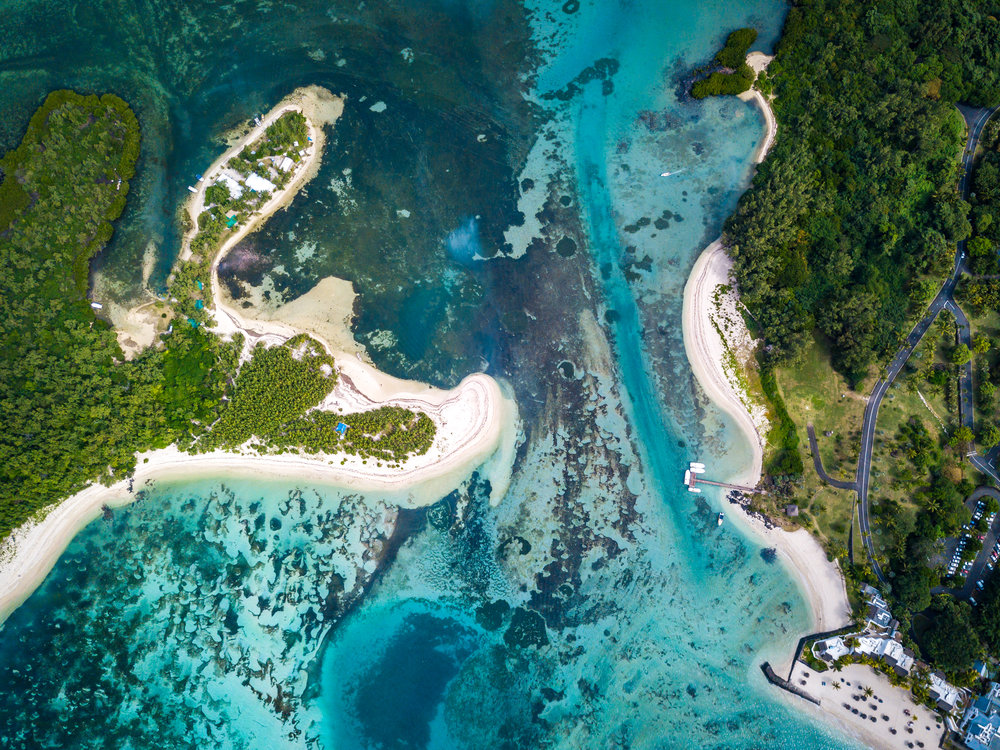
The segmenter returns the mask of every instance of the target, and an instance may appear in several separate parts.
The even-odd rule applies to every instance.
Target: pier
[[[752,487],[706,479],[700,476],[705,470],[705,465],[698,462],[691,462],[688,469],[685,471],[684,482],[690,492],[700,493],[701,491],[696,485],[701,484],[724,488],[750,494],[769,494],[765,491]]]

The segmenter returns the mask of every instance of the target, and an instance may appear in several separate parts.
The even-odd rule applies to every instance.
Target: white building
[[[857,645],[853,647],[848,645],[844,637],[839,636],[816,642],[813,647],[813,655],[829,663],[853,653],[866,655],[876,659],[882,659],[901,676],[907,676],[915,663],[915,654],[895,639],[879,635],[856,634],[845,638],[855,638]]]
[[[855,651],[859,653],[866,654],[877,659],[881,658],[899,674],[903,676],[907,675],[913,667],[915,659],[915,654],[906,648],[899,642],[892,638],[872,636],[860,636]]]
[[[276,185],[270,181],[252,172],[246,179],[246,184],[248,188],[256,192],[266,192],[270,193],[276,191]]]
[[[852,649],[845,644],[844,639],[838,636],[821,641],[817,641],[813,646],[813,654],[818,658],[831,662],[848,655],[852,653]]]
[[[942,673],[935,671],[930,674],[930,696],[937,704],[940,709],[946,712],[950,712],[956,708],[962,701],[962,691],[958,688],[948,683]]]
[[[243,187],[233,174],[223,170],[215,184],[224,184],[228,189],[230,194],[233,199],[239,199],[243,192]]]
[[[275,157],[275,166],[280,170],[284,172],[290,171],[294,165],[293,161],[289,156],[285,156],[281,158]]]

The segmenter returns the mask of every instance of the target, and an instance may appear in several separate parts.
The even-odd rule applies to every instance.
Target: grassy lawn
[[[862,392],[852,391],[844,378],[833,370],[829,355],[819,342],[813,342],[806,351],[799,366],[778,368],[776,375],[780,391],[799,436],[799,450],[803,463],[803,480],[795,495],[795,501],[800,507],[800,522],[817,536],[828,551],[846,549],[853,503],[856,496],[853,492],[834,488],[824,483],[815,472],[806,429],[807,424],[814,424],[824,469],[833,477],[852,481],[856,470],[865,402]]]
[[[801,364],[795,367],[783,367],[776,372],[782,396],[799,433],[803,462],[808,465],[806,473],[814,476],[806,426],[811,423],[815,427],[824,468],[832,477],[850,480],[854,477],[860,444],[860,433],[865,405],[864,391],[859,392],[851,391],[843,377],[832,369],[829,355],[819,343],[813,342],[806,351]]]

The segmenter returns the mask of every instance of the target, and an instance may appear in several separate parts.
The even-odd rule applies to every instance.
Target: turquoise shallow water
[[[59,85],[115,90],[136,103],[144,122],[144,152],[136,194],[95,279],[102,293],[127,299],[135,291],[147,238],[155,238],[153,285],[172,261],[173,214],[189,178],[213,158],[222,131],[303,83],[321,83],[350,97],[319,175],[291,207],[237,249],[222,275],[235,295],[262,284],[274,300],[298,296],[325,274],[350,278],[361,296],[355,333],[385,370],[446,385],[479,367],[507,380],[517,397],[525,431],[509,492],[495,509],[477,476],[429,510],[397,513],[378,499],[283,482],[266,485],[219,480],[156,485],[135,505],[91,525],[76,538],[41,588],[2,628],[0,673],[11,697],[0,705],[0,736],[5,747],[433,747],[837,748],[849,745],[777,701],[756,666],[776,648],[788,649],[808,620],[803,600],[786,572],[761,560],[759,545],[714,522],[720,498],[683,493],[677,470],[696,455],[724,472],[747,456],[731,425],[699,400],[682,347],[680,293],[697,252],[714,237],[750,176],[749,156],[762,131],[758,113],[738,100],[680,101],[678,77],[710,56],[730,28],[753,23],[766,50],[778,34],[785,6],[773,1],[476,3],[177,5],[150,3],[141,12],[110,2],[1,2],[0,136],[8,146],[46,89]],[[67,19],[41,29],[40,17]]]

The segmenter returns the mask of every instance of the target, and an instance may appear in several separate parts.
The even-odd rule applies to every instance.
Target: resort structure
[[[964,744],[972,750],[1000,750],[1000,684],[991,681],[988,692],[981,696],[969,705],[962,719],[962,732]]]
[[[902,644],[903,637],[897,620],[893,618],[886,601],[877,589],[864,583],[861,589],[866,598],[865,626],[862,631],[833,636],[814,642],[811,648],[812,656],[830,665],[842,666],[847,662],[868,659],[880,662],[893,671],[898,678],[913,678],[924,683],[928,694],[938,710],[948,716],[967,703],[968,691],[950,684],[943,673],[931,670],[928,665],[919,660],[914,652]]]

